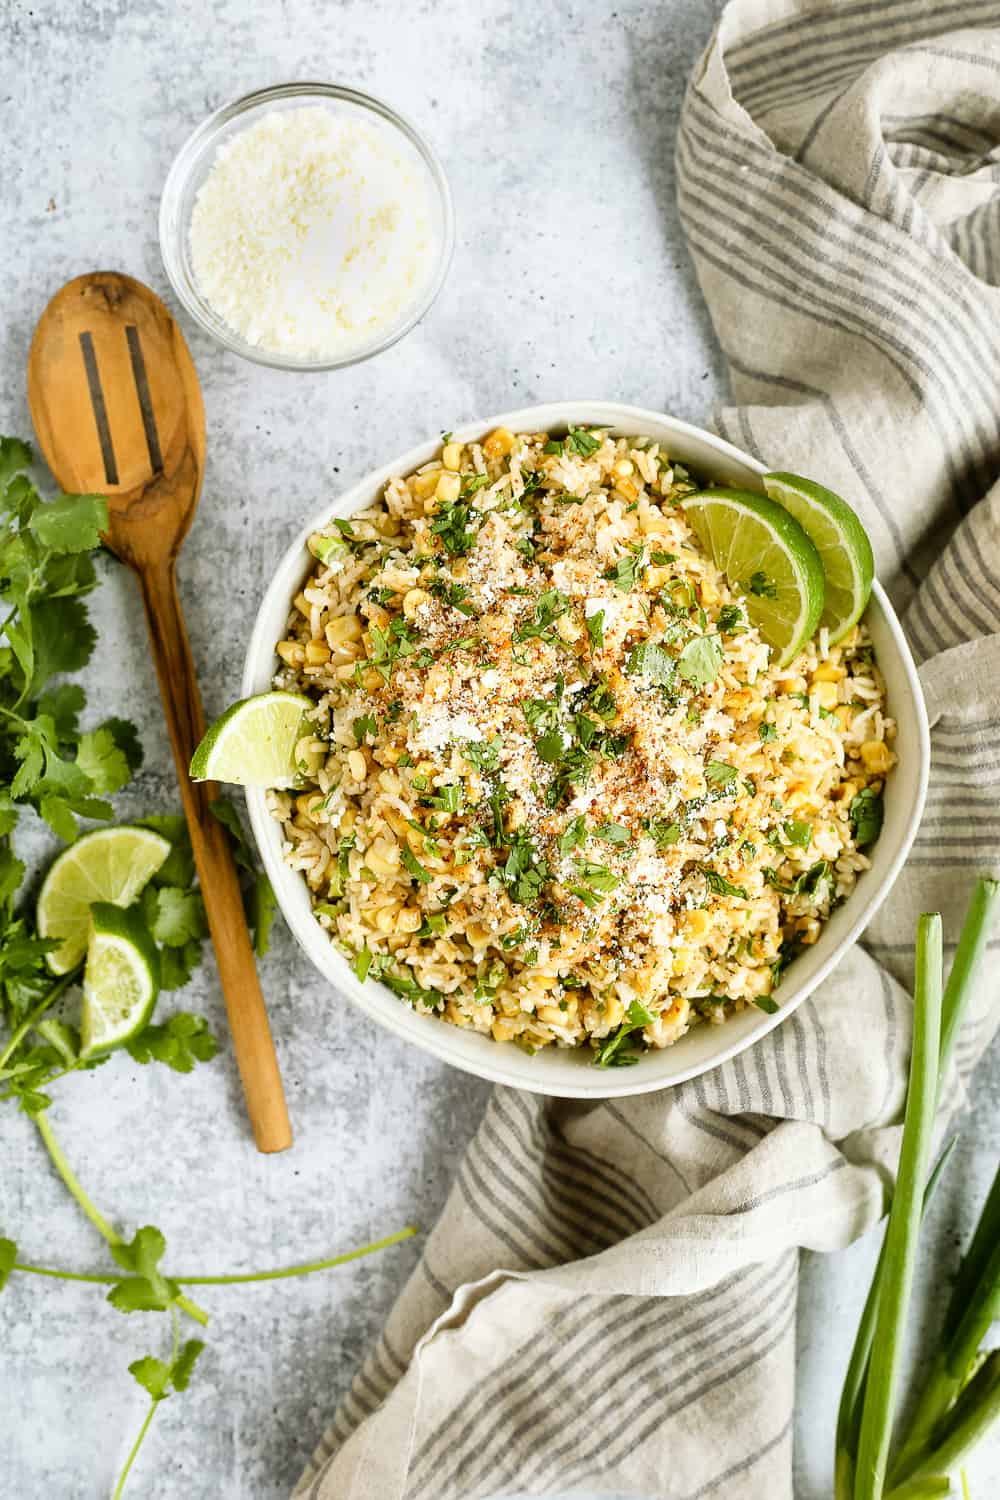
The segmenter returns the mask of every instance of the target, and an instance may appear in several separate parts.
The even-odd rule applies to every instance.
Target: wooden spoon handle
[[[204,718],[176,584],[173,561],[139,571],[154,659],[197,869],[218,966],[238,1066],[257,1148],[262,1152],[279,1152],[291,1146],[292,1134],[281,1078],[244,912],[238,878],[227,833],[209,809],[218,791],[214,783],[192,783],[188,773],[191,756],[205,730]]]

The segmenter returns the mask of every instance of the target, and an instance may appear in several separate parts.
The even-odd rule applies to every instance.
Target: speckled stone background
[[[416,333],[379,359],[335,375],[309,377],[272,373],[222,353],[182,320],[203,382],[209,424],[208,477],[181,568],[181,587],[208,712],[217,714],[236,692],[249,626],[272,564],[305,514],[372,466],[431,432],[516,404],[583,395],[633,401],[699,421],[724,389],[723,369],[680,235],[674,203],[673,140],[683,82],[717,18],[717,0],[575,0],[512,6],[504,0],[282,0],[65,0],[50,4],[0,0],[4,58],[0,76],[0,269],[0,430],[28,433],[24,365],[33,325],[48,298],[69,276],[98,267],[123,268],[166,294],[156,237],[158,195],[173,153],[208,110],[258,85],[304,76],[342,81],[384,96],[430,134],[455,190],[459,246],[442,298]],[[431,1224],[485,1102],[487,1087],[405,1048],[350,1011],[313,973],[279,924],[263,971],[298,1140],[292,1153],[267,1160],[250,1145],[230,1056],[187,1078],[118,1060],[61,1088],[51,1118],[89,1192],[123,1230],[154,1221],[166,1232],[174,1271],[249,1270],[337,1252],[410,1223]],[[189,1393],[162,1407],[128,1492],[154,1500],[276,1500],[286,1494],[416,1256],[416,1242],[310,1281],[206,1291],[210,1342]],[[164,1341],[162,1319],[114,1314],[95,1289],[14,1277],[4,1297],[0,1325],[0,1495],[6,1500],[84,1500],[108,1494],[145,1405],[125,1366]],[[828,1497],[835,1395],[875,1249],[872,1241],[806,1268],[800,1330],[799,1500]],[[119,804],[124,816],[174,808],[177,795],[133,583],[109,562],[95,604],[102,642],[89,676],[95,715],[131,713],[143,732],[147,767]],[[16,1237],[26,1257],[79,1269],[105,1268],[104,1248],[51,1171],[30,1123],[7,1113],[0,1124],[0,1231]],[[950,1267],[995,1157],[1000,1092],[997,1055],[983,1064],[956,1163],[932,1216],[938,1266]],[[182,1000],[223,1025],[217,980],[209,962]],[[969,1472],[977,1500],[1000,1493],[1000,1453],[994,1443]]]

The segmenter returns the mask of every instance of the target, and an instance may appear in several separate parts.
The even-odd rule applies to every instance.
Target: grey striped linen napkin
[[[910,950],[917,913],[941,908],[953,939],[976,869],[994,867],[1000,836],[1000,488],[985,493],[1000,468],[1000,45],[997,2],[735,0],[727,9],[687,94],[678,149],[681,214],[739,402],[720,413],[719,431],[768,462],[823,477],[860,509],[918,655],[934,733],[930,804],[908,867],[864,938],[821,989],[754,1049],[705,1077],[658,1095],[588,1107],[498,1089],[418,1267],[295,1492],[319,1500],[468,1500],[505,1490],[601,1489],[667,1497],[790,1497],[798,1249],[839,1249],[881,1217],[886,1176],[895,1163],[910,1032]],[[994,1028],[983,992],[959,1046],[951,1103]]]

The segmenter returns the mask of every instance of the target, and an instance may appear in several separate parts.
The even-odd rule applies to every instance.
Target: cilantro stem
[[[0,1070],[4,1067],[33,1026],[55,1002],[70,984],[78,978],[83,965],[79,965],[56,981],[13,1032],[0,1056]]]
[[[377,1252],[409,1239],[418,1233],[417,1226],[409,1226],[389,1236],[329,1258],[266,1271],[212,1275],[170,1277],[180,1285],[227,1285],[246,1284],[298,1277],[333,1268]],[[13,1271],[61,1280],[106,1285],[114,1284],[120,1280],[120,1273],[78,1273],[21,1262],[14,1262]]]
[[[66,1158],[45,1113],[32,1117],[52,1162],[67,1188],[84,1214],[109,1245],[117,1246],[125,1242],[99,1211],[87,1195]],[[208,1314],[189,1298],[183,1296],[177,1299],[177,1305],[195,1321],[205,1327],[208,1322]]]
[[[151,1399],[146,1415],[127,1458],[117,1482],[111,1500],[119,1500],[123,1493],[129,1475],[153,1420],[159,1402]]]
[[[119,1275],[95,1273],[77,1273],[15,1261],[12,1269],[17,1272],[36,1275],[55,1279],[96,1284],[114,1284],[121,1279]]]
[[[130,1473],[147,1434],[158,1406],[165,1395],[153,1395],[144,1419],[118,1479],[111,1500],[120,1500]],[[180,1331],[176,1305],[171,1304],[170,1311],[172,1330],[169,1369],[172,1373],[176,1367],[180,1344]]]
[[[922,914],[917,930],[913,1044],[900,1161],[884,1247],[884,1262],[858,1446],[854,1500],[882,1500],[898,1383],[901,1370],[905,1320],[914,1278],[917,1245],[936,1109],[942,999],[942,927],[940,915]]]
[[[341,1265],[384,1249],[414,1236],[418,1231],[417,1226],[409,1226],[391,1235],[366,1245],[330,1258],[273,1270],[211,1276],[179,1276],[172,1278],[182,1285],[230,1285],[269,1281],[306,1275]]]

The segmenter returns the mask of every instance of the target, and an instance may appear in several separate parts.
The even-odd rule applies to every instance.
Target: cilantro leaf
[[[153,1356],[145,1356],[129,1364],[128,1369],[140,1386],[152,1397],[153,1401],[160,1401],[167,1393],[170,1377],[170,1368],[166,1362]]]
[[[561,855],[566,856],[575,848],[584,843],[587,837],[587,831],[586,820],[582,815],[578,815],[569,822],[558,840],[558,848]]]
[[[103,793],[113,793],[127,784],[131,777],[131,768],[124,750],[119,747],[112,729],[106,725],[82,734],[77,748],[76,763],[89,779],[94,790]]]
[[[461,752],[464,758],[478,770],[487,772],[495,769],[498,763],[501,746],[501,740],[497,737],[492,739],[477,742],[469,741],[461,742]]]
[[[722,663],[722,649],[717,636],[701,635],[690,640],[681,652],[677,665],[682,678],[696,688],[707,686],[714,681],[717,676]]]
[[[741,899],[748,899],[745,887],[734,885],[712,868],[704,865],[700,867],[710,890],[717,894],[737,897]]]
[[[761,721],[758,726],[758,737],[762,743],[770,743],[777,740],[777,731],[776,727],[773,723],[765,721]]]
[[[706,765],[704,774],[707,783],[721,792],[727,791],[735,785],[738,775],[736,768],[726,763],[715,760],[709,760]]]
[[[884,820],[884,807],[883,794],[872,787],[867,787],[858,792],[853,799],[849,808],[849,817],[856,844],[859,849],[866,848],[875,842],[881,833]]]
[[[179,1073],[190,1073],[198,1062],[209,1062],[216,1054],[219,1048],[216,1039],[209,1030],[205,1018],[186,1012],[177,1012],[163,1024],[147,1026],[135,1037],[126,1043],[127,1050],[134,1061],[141,1064],[158,1062]],[[176,950],[167,949],[162,956],[164,960]]]
[[[14,1267],[17,1253],[17,1248],[15,1242],[8,1238],[0,1237],[0,1292],[4,1288]]]
[[[89,662],[96,642],[96,632],[89,619],[85,604],[79,598],[53,598],[31,606],[28,613],[33,654],[32,690],[36,691],[54,675],[77,671]]]
[[[808,849],[812,836],[812,826],[809,822],[801,820],[788,820],[783,823],[783,831],[789,844],[804,849]]]
[[[613,822],[604,822],[595,829],[595,837],[602,841],[617,845],[625,844],[629,842],[631,835],[629,829],[621,824]]]
[[[108,522],[108,503],[106,497],[95,495],[62,495],[54,501],[40,505],[34,510],[30,523],[31,530],[44,547],[57,554],[90,552],[100,545],[102,531],[106,530]]]
[[[588,636],[592,649],[596,650],[602,648],[604,644],[604,633],[605,611],[603,608],[585,616],[585,623]]]
[[[594,1062],[596,1066],[604,1067],[632,1065],[638,1062],[639,1054],[632,1052],[622,1052],[621,1048],[631,1034],[656,1020],[655,1016],[638,1001],[634,1000],[630,1003],[624,1022],[602,1042],[595,1053]]]
[[[572,448],[580,457],[589,458],[602,446],[603,439],[594,437],[589,432],[570,426],[566,440]]]
[[[143,893],[141,904],[143,915],[155,940],[168,948],[182,948],[193,940],[200,940],[208,933],[203,901],[199,890],[173,887],[154,887],[149,885]]]
[[[625,670],[628,675],[642,676],[655,685],[669,688],[673,686],[678,671],[679,663],[661,645],[647,641],[634,647],[627,657]]]
[[[778,594],[778,587],[762,570],[757,570],[751,575],[748,585],[749,592],[755,596],[760,597],[776,598]]]
[[[659,850],[673,845],[679,842],[682,836],[682,829],[679,823],[656,818],[644,818],[643,823],[643,828],[654,840]]]
[[[409,873],[421,884],[428,884],[431,879],[431,874],[416,858],[407,844],[403,843],[401,854],[402,863]]]

